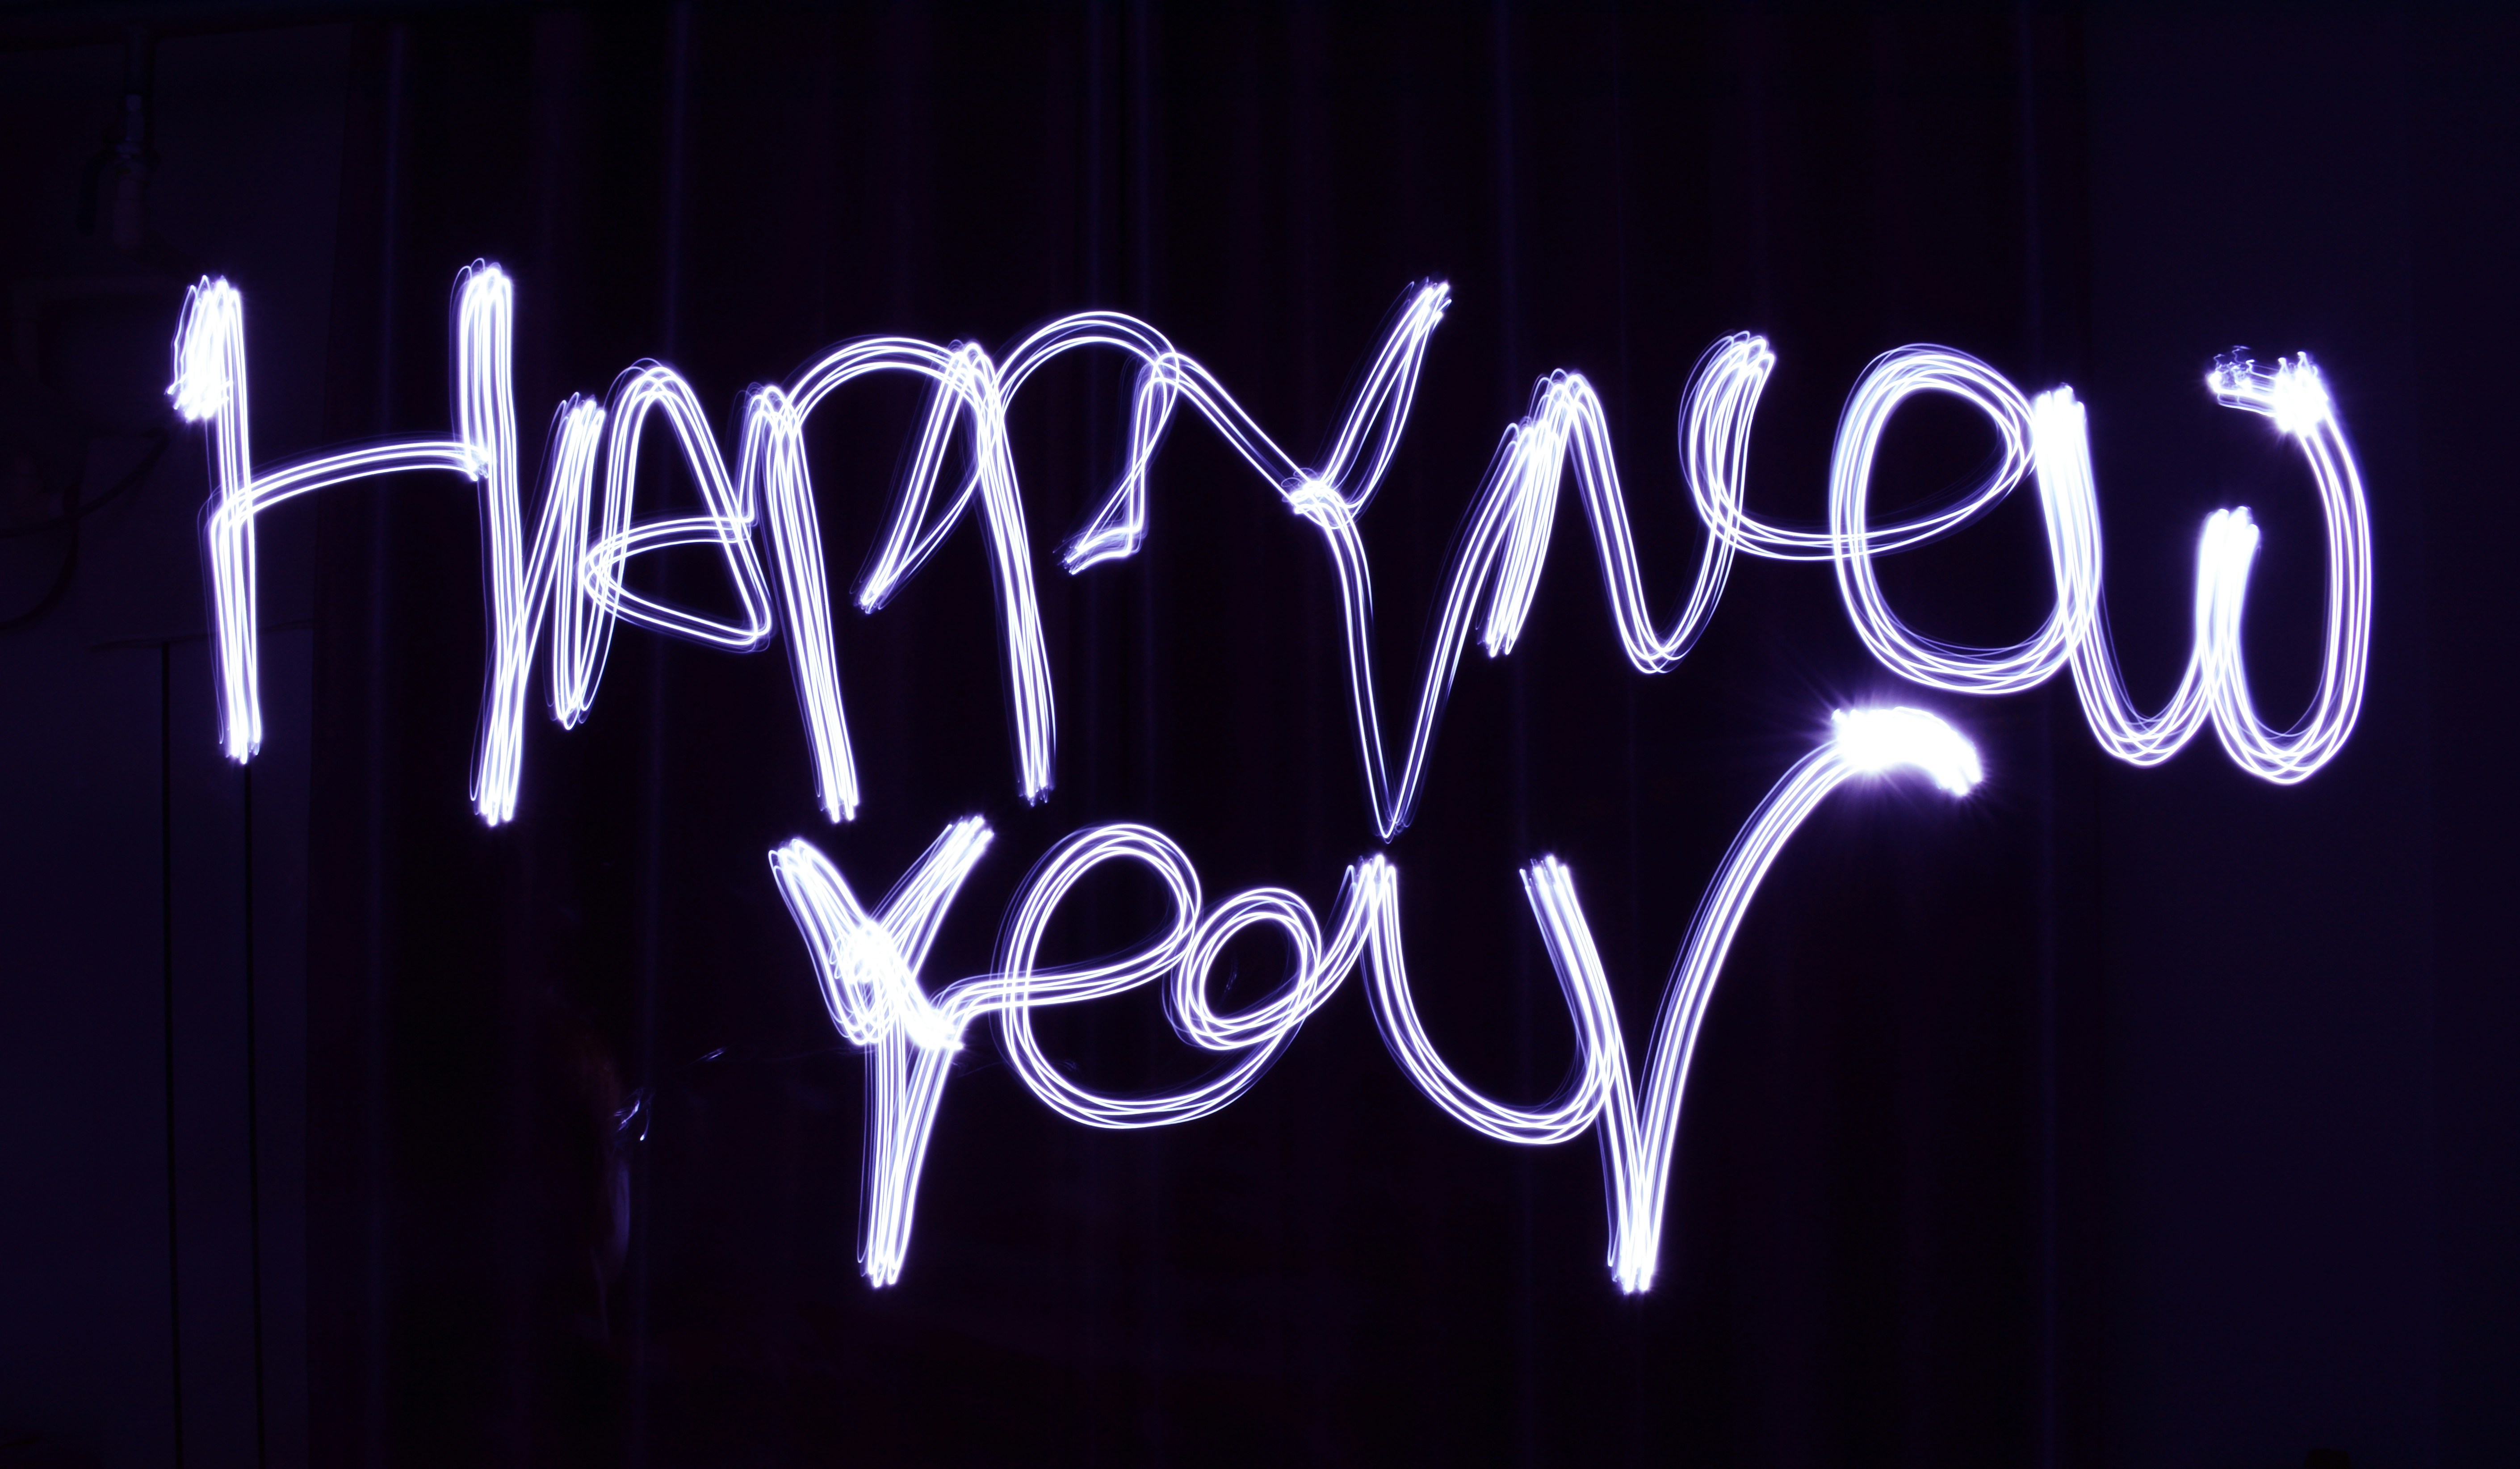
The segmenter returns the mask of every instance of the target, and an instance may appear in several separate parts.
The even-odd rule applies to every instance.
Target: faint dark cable
[[[60,564],[46,591],[32,606],[0,621],[0,632],[32,624],[53,610],[67,592],[76,573],[79,551],[77,528],[80,521],[110,504],[147,479],[158,463],[172,438],[164,428],[150,432],[151,445],[139,463],[94,500],[80,503],[77,480],[66,491],[63,513],[43,521],[18,526],[0,527],[0,540],[68,529],[70,533]]]

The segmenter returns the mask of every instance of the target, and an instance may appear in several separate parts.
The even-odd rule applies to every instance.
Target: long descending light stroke
[[[1383,898],[1365,957],[1372,1011],[1387,1047],[1413,1082],[1448,1116],[1486,1135],[1524,1146],[1564,1142],[1598,1123],[1610,1217],[1609,1265],[1622,1292],[1648,1290],[1657,1266],[1666,1201],[1688,1068],[1724,963],[1758,887],[1794,832],[1829,794],[1853,779],[1915,768],[1952,795],[1966,795],[1983,777],[1975,749],[1944,720],[1911,708],[1837,712],[1832,738],[1796,764],[1767,796],[1732,846],[1699,906],[1669,980],[1646,1057],[1642,1097],[1630,1080],[1627,1052],[1602,965],[1564,864],[1545,856],[1525,870],[1524,888],[1574,1020],[1577,1057],[1557,1096],[1535,1108],[1491,1100],[1462,1079],[1438,1055],[1417,1016],[1403,956],[1395,878],[1383,868]]]
[[[596,469],[607,415],[600,404],[574,393],[556,412],[542,461],[544,486],[529,551],[523,528],[512,379],[513,287],[498,267],[477,264],[459,275],[456,296],[456,419],[458,436],[479,463],[490,648],[472,789],[475,811],[491,826],[514,820],[520,784],[526,692],[544,621],[553,624],[550,709],[565,727],[584,716],[608,645],[612,621],[578,592],[590,538]]]
[[[823,810],[834,822],[852,819],[861,797],[838,684],[827,574],[802,429],[819,403],[847,383],[877,373],[909,373],[929,385],[916,449],[900,480],[882,543],[857,586],[855,601],[864,613],[881,609],[976,503],[988,552],[1020,793],[1028,803],[1046,800],[1053,785],[1056,726],[1050,668],[1032,570],[1031,547],[1005,421],[1006,390],[996,364],[976,345],[941,347],[910,338],[869,338],[846,343],[798,369],[782,388],[756,388],[745,401],[745,441],[758,435],[764,449],[755,462],[789,635],[790,666],[806,724]],[[935,492],[960,428],[967,447],[968,470],[946,509],[933,510]]]

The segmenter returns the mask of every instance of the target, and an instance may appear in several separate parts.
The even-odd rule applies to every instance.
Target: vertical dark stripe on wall
[[[239,771],[242,890],[243,1047],[245,1093],[248,1280],[250,1304],[254,1442],[257,1466],[268,1462],[268,1436],[262,1243],[261,1155],[255,931],[255,893],[253,767],[248,763]]]
[[[185,1461],[185,1428],[177,1145],[178,1110],[176,1101],[174,868],[172,665],[172,645],[161,641],[158,646],[159,670],[159,776],[160,899],[169,1361],[174,1464],[181,1469]]]
[[[1510,0],[1491,0],[1488,42],[1492,115],[1490,139],[1499,316],[1501,324],[1499,411],[1509,420],[1523,412],[1524,378],[1520,238],[1521,210],[1515,86],[1520,40]],[[1516,1235],[1513,1332],[1516,1358],[1515,1455],[1526,1468],[1541,1463],[1538,1366],[1542,1348],[1533,1251],[1539,1191],[1534,1163],[1528,1151],[1518,1150],[1511,1163],[1515,1177]],[[1530,853],[1529,708],[1523,662],[1517,660],[1508,668],[1508,817],[1516,853]],[[1516,944],[1510,955],[1515,1096],[1535,1096],[1538,1067],[1533,1040],[1534,995],[1527,945]]]
[[[1131,183],[1128,205],[1130,309],[1144,316],[1156,311],[1156,292],[1165,282],[1156,262],[1156,123],[1154,110],[1157,32],[1152,12],[1154,0],[1127,0],[1129,86],[1128,161]],[[1162,784],[1162,752],[1158,733],[1162,692],[1157,655],[1156,625],[1159,616],[1152,559],[1141,555],[1127,571],[1134,602],[1135,710],[1133,736],[1136,775],[1128,794],[1139,805],[1150,808]]]
[[[393,766],[382,751],[364,763],[365,941],[355,1015],[359,1042],[365,1245],[357,1435],[362,1463],[388,1465],[396,1296],[392,1253],[395,1243],[391,1203],[393,1072],[390,1063],[392,945],[395,931],[392,788]],[[396,422],[396,367],[401,358],[397,309],[401,298],[412,27],[398,21],[386,27],[381,178],[382,238],[375,295],[377,406],[367,432],[383,433]],[[390,629],[385,609],[393,600],[396,561],[389,533],[395,522],[387,504],[366,509],[364,554],[355,559],[363,586],[353,623],[364,633],[359,685],[366,697],[356,736],[379,744],[391,739]]]
[[[671,677],[668,639],[653,638],[646,662],[646,752],[639,789],[637,938],[633,954],[636,989],[633,1116],[624,1119],[625,1144],[650,1134],[659,1094],[657,1029],[666,968],[665,861]],[[684,282],[697,19],[691,0],[680,0],[668,13],[665,46],[666,90],[662,141],[660,331],[664,360],[680,362],[687,290]],[[656,1231],[652,1151],[637,1148],[632,1166],[629,1357],[629,1461],[634,1469],[649,1463],[651,1416],[654,1407],[651,1364]]]
[[[2057,1469],[2059,1446],[2059,1231],[2058,1023],[2057,844],[2059,840],[2053,733],[2057,713],[2052,706],[2035,730],[2039,833],[2036,889],[2040,906],[2033,1050],[2036,1168],[2037,1275],[2035,1446],[2040,1469]],[[2028,360],[2045,368],[2049,361],[2046,328],[2047,282],[2044,245],[2039,60],[2033,34],[2035,18],[2026,0],[2015,12],[2015,67],[2019,113],[2017,147],[2020,166],[2024,333]]]

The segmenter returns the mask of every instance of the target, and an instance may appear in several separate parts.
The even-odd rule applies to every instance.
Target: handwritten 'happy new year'
[[[2240,768],[2279,784],[2306,779],[2343,747],[2360,713],[2369,640],[2370,532],[2360,474],[2322,380],[2305,355],[2265,369],[2239,355],[2218,359],[2206,385],[2220,402],[2265,416],[2304,453],[2326,524],[2327,571],[2320,680],[2308,712],[2288,730],[2270,727],[2251,703],[2240,627],[2259,533],[2245,507],[2209,516],[2199,543],[2190,660],[2164,709],[2140,713],[2121,679],[2105,611],[2099,519],[2082,405],[2061,386],[2031,399],[1982,361],[1943,347],[1907,346],[1876,359],[1857,383],[1837,429],[1824,529],[1763,522],[1746,505],[1749,432],[1776,358],[1763,339],[1740,333],[1711,346],[1682,396],[1681,476],[1705,533],[1689,593],[1666,624],[1652,617],[1600,400],[1580,373],[1550,373],[1502,441],[1457,537],[1396,760],[1385,737],[1372,647],[1372,575],[1358,526],[1401,444],[1429,341],[1450,300],[1441,282],[1413,288],[1361,375],[1323,457],[1299,464],[1197,363],[1138,318],[1095,311],[1056,319],[1004,354],[891,336],[851,341],[743,396],[732,464],[684,379],[652,360],[623,371],[603,401],[573,394],[554,414],[528,527],[511,372],[514,286],[498,266],[475,263],[454,293],[454,434],[373,442],[257,469],[252,460],[242,296],[222,279],[190,292],[175,343],[175,407],[208,429],[214,487],[202,521],[223,749],[242,762],[261,744],[254,535],[258,514],[296,496],[377,475],[435,470],[472,482],[481,500],[489,653],[471,798],[493,826],[517,815],[528,689],[546,644],[550,711],[564,727],[585,716],[621,623],[745,654],[784,636],[825,814],[847,823],[865,799],[845,717],[804,426],[821,401],[858,377],[908,373],[928,390],[889,516],[854,601],[878,611],[967,518],[987,542],[1020,795],[1037,803],[1053,787],[1057,713],[1008,414],[1031,373],[1071,349],[1119,350],[1137,362],[1121,475],[1058,557],[1070,574],[1136,554],[1145,540],[1154,459],[1179,410],[1188,405],[1319,533],[1335,573],[1366,798],[1386,844],[1410,823],[1459,660],[1474,636],[1491,658],[1510,653],[1531,607],[1570,470],[1623,651],[1640,673],[1662,673],[1685,658],[1710,622],[1735,555],[1828,563],[1860,639],[1892,673],[1953,694],[2018,694],[2068,671],[2101,748],[2137,765],[2166,760],[2208,725]],[[1569,868],[1544,855],[1522,883],[1575,1023],[1576,1058],[1559,1094],[1535,1107],[1490,1099],[1447,1067],[1418,1023],[1404,963],[1396,866],[1377,852],[1349,867],[1328,931],[1295,893],[1259,887],[1209,903],[1188,855],[1160,830],[1123,822],[1075,831],[1041,860],[1013,898],[990,971],[930,990],[921,973],[949,905],[992,839],[982,818],[956,821],[873,910],[820,849],[798,837],[770,853],[774,877],[808,945],[832,1022],[870,1066],[860,1262],[878,1286],[900,1278],[928,1140],[954,1058],[973,1023],[994,1015],[1005,1059],[1045,1105],[1094,1127],[1146,1128],[1205,1116],[1242,1095],[1349,974],[1358,972],[1389,1051],[1423,1094],[1460,1123],[1508,1143],[1551,1145],[1601,1128],[1614,1281],[1627,1292],[1651,1286],[1688,1063],[1728,950],[1764,875],[1804,818],[1840,784],[1908,769],[1959,796],[1982,779],[1975,749],[1939,716],[1907,708],[1837,711],[1828,737],[1781,777],[1751,816],[1707,889],[1666,988],[1639,1081]],[[2041,629],[2009,648],[1958,647],[1914,632],[1886,604],[1873,561],[1953,534],[2035,480],[2056,597]],[[1196,1084],[1155,1095],[1114,1095],[1077,1085],[1042,1052],[1030,1014],[1154,984],[1183,1041],[1230,1060]],[[1999,436],[1996,468],[1957,500],[1905,521],[1875,525],[1867,505],[1875,452],[1901,404],[1929,391],[1969,403]],[[1164,885],[1173,912],[1161,932],[1130,953],[1047,970],[1036,961],[1051,917],[1085,875],[1113,861],[1139,864]],[[737,615],[716,618],[631,590],[623,573],[633,558],[679,546],[714,551],[727,571]],[[1206,975],[1228,942],[1257,925],[1285,937],[1289,972],[1266,1000],[1228,1014],[1211,1007]],[[654,420],[670,431],[700,494],[698,513],[632,517],[643,437]]]

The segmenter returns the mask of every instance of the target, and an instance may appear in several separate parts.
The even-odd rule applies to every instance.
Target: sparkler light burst
[[[1385,844],[1410,826],[1454,677],[1473,637],[1490,658],[1511,653],[1535,601],[1560,499],[1572,479],[1622,652],[1641,674],[1667,671],[1705,634],[1737,556],[1829,564],[1854,631],[1883,667],[1954,695],[2018,695],[2067,670],[2100,748],[2138,766],[2167,759],[2209,724],[2236,766],[2277,784],[2302,781],[2341,751],[2360,715],[2370,637],[2371,537],[2360,472],[2325,384],[2305,354],[2266,368],[2238,354],[2218,359],[2206,385],[2219,403],[2264,416],[2302,451],[2326,528],[2326,591],[2320,682],[2307,712],[2287,729],[2268,724],[2252,699],[2241,646],[2246,588],[2261,535],[2246,507],[2214,512],[2201,530],[2188,665],[2160,712],[2143,714],[2123,682],[2106,614],[2098,503],[2083,406],[2065,387],[2029,398],[1986,363],[1941,346],[1906,346],[1874,360],[1849,394],[1831,456],[1825,528],[1765,522],[1748,507],[1749,435],[1776,357],[1763,338],[1737,333],[1708,349],[1681,396],[1679,478],[1705,531],[1693,579],[1666,620],[1654,616],[1600,398],[1580,373],[1552,372],[1503,437],[1462,522],[1396,751],[1386,738],[1372,644],[1372,573],[1359,526],[1398,452],[1448,287],[1428,281],[1402,298],[1316,462],[1294,458],[1201,366],[1143,320],[1107,311],[1059,317],[995,358],[977,345],[885,337],[849,341],[742,397],[731,467],[689,384],[662,363],[634,363],[600,402],[573,394],[554,411],[528,527],[512,378],[515,292],[499,266],[478,262],[458,276],[452,311],[454,434],[376,441],[257,470],[252,459],[243,297],[211,277],[187,295],[168,392],[181,416],[207,426],[213,486],[202,527],[224,753],[244,762],[260,747],[254,528],[261,512],[311,491],[404,471],[451,472],[480,497],[488,650],[471,798],[481,820],[498,826],[518,814],[528,688],[547,639],[549,711],[564,728],[585,717],[621,622],[730,652],[756,652],[783,631],[822,811],[833,824],[852,821],[868,795],[850,744],[805,427],[820,403],[860,377],[906,373],[926,392],[886,520],[852,600],[878,612],[968,517],[986,542],[1019,797],[1046,801],[1055,783],[1056,705],[1009,413],[1030,376],[1070,350],[1116,350],[1136,363],[1120,475],[1058,556],[1071,575],[1137,554],[1148,532],[1154,460],[1181,408],[1189,407],[1317,534],[1334,574],[1366,803]],[[806,943],[834,1029],[868,1054],[862,1267],[880,1286],[904,1269],[921,1171],[954,1058],[974,1022],[992,1016],[1010,1068],[1048,1108],[1084,1125],[1127,1129],[1190,1122],[1241,1097],[1353,971],[1390,1052],[1420,1092],[1462,1125],[1508,1143],[1548,1146],[1597,1132],[1606,1172],[1612,1278],[1627,1292],[1652,1284],[1688,1067],[1725,958],[1763,878],[1811,810],[1847,782],[1912,770],[1956,797],[1983,778],[1974,747],[1936,714],[1897,708],[1838,712],[1829,737],[1786,772],[1752,814],[1709,885],[1666,987],[1639,1081],[1569,868],[1545,855],[1523,870],[1522,886],[1575,1024],[1576,1060],[1556,1096],[1528,1107],[1485,1097],[1442,1061],[1418,1019],[1405,964],[1397,866],[1379,852],[1351,865],[1328,929],[1295,893],[1257,887],[1207,905],[1192,859],[1163,832],[1126,822],[1075,831],[1040,861],[1014,897],[990,971],[930,989],[920,978],[947,910],[993,839],[977,815],[950,825],[881,903],[867,908],[830,858],[801,837],[771,852],[772,875]],[[1957,533],[2028,482],[2035,482],[2056,598],[2043,626],[2011,647],[1957,646],[1915,631],[1887,603],[1874,561]],[[1071,1079],[1041,1048],[1030,1015],[1152,985],[1184,1042],[1224,1059],[1201,1080],[1152,1096],[1099,1093]],[[1997,435],[1995,468],[1961,495],[1903,520],[1875,522],[1869,503],[1874,459],[1900,407],[1922,392],[1970,405]],[[1054,913],[1088,874],[1114,862],[1145,869],[1170,896],[1170,921],[1128,954],[1045,969],[1038,952]],[[632,589],[624,571],[634,558],[678,547],[709,550],[725,572],[736,615],[712,617]],[[1288,970],[1269,998],[1228,1014],[1212,1008],[1206,978],[1229,942],[1258,927],[1283,937]],[[699,491],[697,512],[639,517],[633,503],[640,454],[659,422]]]

